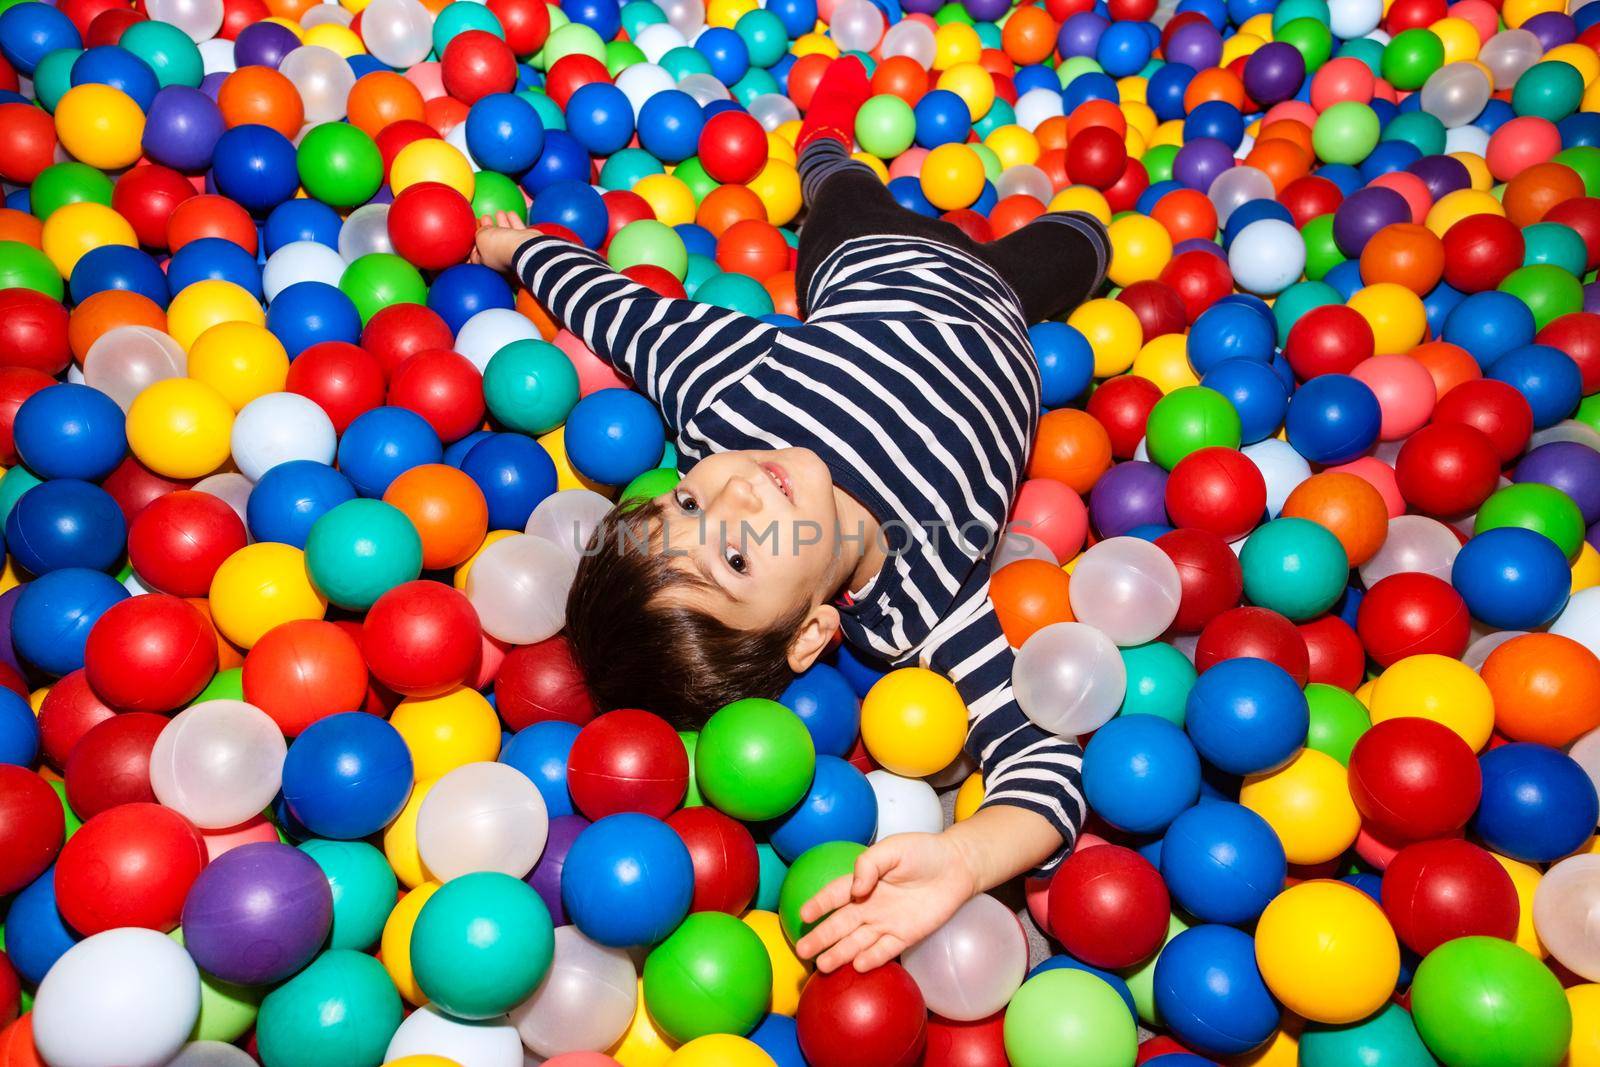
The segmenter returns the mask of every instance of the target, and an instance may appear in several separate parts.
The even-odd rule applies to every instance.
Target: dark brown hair
[[[805,604],[770,629],[740,630],[705,612],[669,601],[662,594],[675,587],[706,587],[705,580],[689,568],[676,567],[665,552],[661,532],[665,505],[649,499],[625,503],[612,510],[599,524],[580,563],[567,601],[567,631],[573,653],[599,709],[638,708],[659,714],[679,730],[698,730],[710,715],[730,702],[749,697],[776,698],[795,676],[787,663],[788,648],[808,613]]]

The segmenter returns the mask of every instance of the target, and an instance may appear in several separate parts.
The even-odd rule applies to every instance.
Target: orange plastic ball
[[[1193,189],[1179,189],[1162,196],[1150,214],[1166,228],[1174,244],[1194,238],[1209,240],[1216,237],[1218,218],[1215,206],[1205,194]]]
[[[482,545],[488,529],[488,509],[484,494],[473,479],[457,468],[444,464],[427,464],[411,468],[395,478],[383,495],[383,500],[407,515],[421,538],[424,570],[439,570],[455,567],[470,557]]]
[[[244,660],[244,652],[237,646],[228,641],[216,627],[208,598],[200,597],[186,598],[186,602],[202,614],[211,626],[216,638],[218,651],[218,670],[222,671],[242,667]]]
[[[1270,140],[1287,140],[1299,146],[1310,156],[1314,154],[1311,128],[1304,122],[1293,119],[1279,119],[1264,124],[1257,140],[1257,144]]]
[[[1046,413],[1040,420],[1027,472],[1028,478],[1050,478],[1065,484],[1081,495],[1088,493],[1100,476],[1110,468],[1112,461],[1111,443],[1105,427],[1096,419],[1083,410],[1064,408]]]
[[[1478,363],[1464,348],[1446,341],[1430,341],[1417,346],[1410,351],[1409,355],[1428,370],[1434,381],[1437,398],[1442,399],[1448,391],[1465,382],[1480,378],[1482,374]]]
[[[795,275],[793,271],[786,270],[766,278],[763,282],[763,287],[774,302],[774,313],[800,318],[800,314],[795,283]]]
[[[1493,697],[1496,729],[1510,739],[1563,747],[1600,725],[1600,659],[1582,644],[1562,635],[1531,633],[1509,639],[1490,653],[1480,672]]]
[[[1384,498],[1372,484],[1358,475],[1331,471],[1315,475],[1299,484],[1289,495],[1281,512],[1282,516],[1306,519],[1325,527],[1341,542],[1353,568],[1369,560],[1383,544],[1386,537],[1389,517]]]
[[[1361,277],[1368,285],[1384,282],[1396,283],[1423,297],[1438,285],[1444,270],[1444,250],[1441,240],[1425,226],[1412,223],[1393,223],[1378,231],[1363,248],[1360,258]]]
[[[1068,144],[1070,127],[1069,120],[1064,116],[1052,116],[1040,123],[1033,132],[1041,150],[1041,154],[1059,151],[1064,152]]]
[[[717,187],[704,197],[696,212],[695,222],[719,239],[733,224],[746,220],[768,221],[766,209],[759,196],[744,185],[726,184]]]
[[[1043,63],[1057,46],[1058,28],[1056,21],[1041,7],[1023,6],[1014,10],[1002,29],[1001,45],[1007,57],[1019,66]]]
[[[990,225],[996,240],[1022,228],[1044,213],[1046,206],[1030,195],[1016,194],[998,201],[989,214]]]
[[[452,97],[441,96],[425,101],[423,120],[437,131],[441,137],[447,136],[453,129],[466,121],[469,109],[467,104]]]
[[[261,66],[245,66],[231,73],[224,79],[218,91],[217,103],[226,124],[229,128],[249,124],[266,125],[292,140],[304,124],[304,108],[302,98],[291,81],[276,70]]]
[[[1078,105],[1067,119],[1067,133],[1069,140],[1078,136],[1091,127],[1100,126],[1110,129],[1120,137],[1125,137],[1127,130],[1127,118],[1119,107],[1110,101],[1101,99],[1089,99]]]
[[[68,321],[68,339],[74,358],[81,364],[93,343],[109,330],[123,326],[143,326],[165,332],[167,323],[164,310],[147,297],[127,290],[107,289],[91,295],[73,309]]]
[[[1191,112],[1202,103],[1218,100],[1228,103],[1241,110],[1246,110],[1246,95],[1242,80],[1237,74],[1226,68],[1209,68],[1196,74],[1185,90],[1185,110]]]
[[[747,218],[734,223],[721,234],[717,243],[715,261],[723,270],[744,274],[761,281],[789,268],[790,248],[778,228],[761,219]]]
[[[1518,227],[1526,227],[1541,221],[1551,208],[1567,200],[1586,196],[1583,179],[1570,167],[1552,161],[1533,165],[1520,172],[1507,183],[1504,190],[1503,203],[1508,219]]]
[[[798,58],[790,69],[787,84],[788,93],[791,99],[803,113],[810,108],[816,89],[832,60],[830,56],[820,53],[812,53]]]
[[[0,208],[0,241],[12,241],[38,248],[41,246],[42,230],[43,224],[41,220],[30,214],[12,208]]]
[[[990,596],[1003,631],[1010,645],[1019,648],[1035,631],[1054,623],[1075,621],[1069,598],[1070,579],[1066,572],[1053,563],[1037,559],[1026,559],[1011,563],[994,572],[990,581]]]
[[[1312,158],[1311,153],[1292,141],[1280,138],[1258,141],[1245,160],[1245,164],[1259,169],[1271,179],[1277,192],[1281,192],[1289,183],[1309,173]]]
[[[376,71],[358,78],[348,97],[347,110],[350,123],[374,138],[390,123],[405,120],[424,120],[425,106],[421,92],[414,84],[399,74],[391,71]]]
[[[871,88],[874,95],[895,95],[913,107],[930,89],[930,73],[909,56],[900,55],[886,59],[874,70],[871,81]]]

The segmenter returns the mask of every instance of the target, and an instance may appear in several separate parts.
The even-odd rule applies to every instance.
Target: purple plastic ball
[[[1156,464],[1142,461],[1127,461],[1114,466],[1095,483],[1089,499],[1091,519],[1101,538],[1120,536],[1139,526],[1165,524],[1168,520],[1165,508],[1166,471]]]
[[[1246,61],[1243,77],[1245,88],[1250,98],[1266,107],[1292,98],[1305,80],[1306,68],[1304,57],[1295,46],[1283,42],[1272,42],[1259,47]]]
[[[1405,169],[1422,180],[1435,202],[1447,194],[1470,186],[1471,178],[1466,166],[1458,159],[1444,154],[1424,157],[1412,163]]]
[[[997,21],[1008,12],[1011,6],[1010,0],[965,0],[964,6],[973,19],[982,22],[993,22]]]
[[[1226,261],[1226,253],[1215,241],[1208,238],[1190,238],[1175,244],[1173,252],[1174,256],[1193,251],[1200,251]]]
[[[1522,23],[1521,28],[1533,33],[1545,51],[1577,40],[1577,30],[1572,16],[1560,11],[1547,11],[1533,16]]]
[[[170,85],[157,92],[147,115],[142,144],[145,154],[153,161],[181,171],[194,171],[209,167],[217,141],[225,131],[225,124],[217,103],[202,90],[178,85]]]
[[[1195,21],[1181,26],[1171,34],[1164,46],[1166,61],[1186,65],[1198,71],[1219,65],[1223,48],[1223,38],[1209,22]]]
[[[286,27],[275,23],[261,22],[249,26],[239,33],[234,44],[234,58],[237,66],[258,65],[276,69],[289,52],[300,46],[300,40]]]
[[[1084,11],[1071,16],[1064,21],[1058,35],[1058,51],[1063,58],[1082,56],[1093,57],[1096,53],[1100,39],[1110,24],[1107,19],[1091,11]]]
[[[0,595],[0,663],[10,667],[23,677],[27,677],[14,650],[12,639],[12,617],[18,600],[23,590],[24,586],[16,586]]]
[[[1518,483],[1534,482],[1553,487],[1568,495],[1578,506],[1586,525],[1600,522],[1600,453],[1580,443],[1567,441],[1545,443],[1530,451],[1517,466],[1513,480]]]
[[[1411,213],[1406,200],[1401,194],[1391,189],[1380,187],[1368,187],[1357,191],[1346,198],[1335,211],[1333,227],[1335,242],[1347,257],[1357,258],[1366,244],[1378,231],[1390,224],[1410,221]]]
[[[204,76],[199,87],[200,91],[213,101],[218,101],[222,84],[226,81],[231,72],[216,71]]]
[[[1173,175],[1184,186],[1206,193],[1219,175],[1236,164],[1233,149],[1223,141],[1214,138],[1200,137],[1189,141],[1180,148],[1173,161]]]
[[[333,916],[332,893],[325,873],[311,856],[283,843],[259,842],[232,849],[208,865],[192,885],[183,910],[182,921],[186,949],[201,969],[225,981],[242,985],[263,985],[280,981],[299,971],[316,955],[330,932]]]
[[[568,923],[561,897],[561,875],[568,852],[582,830],[590,825],[589,820],[577,815],[563,815],[550,821],[545,848],[538,862],[525,879],[538,893],[550,912],[553,923],[558,926]]]

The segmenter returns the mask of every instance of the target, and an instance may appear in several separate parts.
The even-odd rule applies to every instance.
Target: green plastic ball
[[[762,842],[757,845],[758,859],[758,886],[756,895],[750,906],[754,909],[775,912],[779,909],[781,888],[789,868],[768,843]]]
[[[791,943],[797,942],[817,924],[801,921],[800,909],[830,882],[853,873],[857,859],[867,848],[862,844],[846,841],[833,841],[814,846],[794,859],[783,878],[777,906],[782,926]]]
[[[1146,437],[1150,459],[1169,471],[1187,455],[1202,448],[1217,446],[1236,449],[1240,446],[1242,430],[1238,412],[1220,392],[1201,386],[1184,386],[1164,395],[1152,408],[1147,422]]]
[[[1355,744],[1371,725],[1369,715],[1365,707],[1353,694],[1335,686],[1322,683],[1309,683],[1305,689],[1309,712],[1309,726],[1305,747],[1319,751],[1348,766],[1351,751]]]
[[[1163,1025],[1161,1016],[1155,1005],[1154,992],[1154,969],[1162,951],[1158,951],[1153,956],[1138,965],[1118,972],[1128,986],[1134,1001],[1139,1019],[1147,1025],[1155,1027]],[[1177,914],[1170,914],[1167,932],[1163,941],[1163,948],[1189,927]]]
[[[623,226],[612,238],[607,251],[608,264],[615,270],[622,271],[637,265],[654,265],[666,270],[681,281],[686,277],[688,268],[688,252],[680,235],[670,227],[654,219],[640,219]]]
[[[697,203],[703,201],[706,196],[719,187],[720,183],[710,176],[698,156],[691,156],[680,163],[673,169],[672,174],[686,185]]]
[[[1357,164],[1365,160],[1378,143],[1381,131],[1381,125],[1377,115],[1369,105],[1355,100],[1345,100],[1333,104],[1321,112],[1314,123],[1312,137],[1314,151],[1319,158],[1329,163]]]
[[[1513,108],[1519,116],[1535,116],[1557,123],[1577,110],[1583,98],[1585,86],[1582,75],[1575,67],[1560,61],[1542,61],[1531,66],[1518,77],[1513,88],[1511,102]]]
[[[475,218],[491,215],[498,211],[506,211],[526,222],[528,203],[520,188],[512,178],[494,171],[483,170],[476,173],[471,206]]]
[[[1391,1003],[1369,1018],[1346,1026],[1307,1025],[1299,1041],[1299,1067],[1350,1067],[1355,1064],[1373,1067],[1437,1067],[1437,1062],[1428,1051],[1418,1033],[1409,1013],[1398,1005]]]
[[[1279,30],[1275,32],[1275,40],[1290,44],[1300,52],[1305,62],[1308,73],[1314,73],[1329,60],[1333,50],[1333,39],[1326,21],[1308,17],[1301,17],[1288,22]]]
[[[117,45],[142,59],[155,72],[159,86],[181,85],[194,88],[199,86],[204,76],[204,64],[196,43],[182,30],[172,24],[151,20],[131,24],[117,41]]]
[[[1172,179],[1173,165],[1180,147],[1173,145],[1159,145],[1148,150],[1141,160],[1146,167],[1152,184]]]
[[[113,186],[104,173],[83,163],[69,161],[50,165],[39,173],[29,191],[29,207],[37,218],[44,220],[61,207],[82,202],[90,202],[110,206]]]
[[[382,184],[384,171],[383,157],[372,138],[359,128],[343,122],[328,122],[314,127],[306,133],[297,150],[297,169],[306,193],[335,208],[351,208],[369,201]]]
[[[398,879],[382,852],[367,842],[312,839],[299,844],[299,849],[313,858],[326,874],[332,891],[334,915],[329,947],[339,949],[367,950],[378,942],[386,922],[397,901]]]
[[[774,304],[771,295],[755,278],[738,272],[724,271],[708,279],[699,286],[695,294],[697,301],[757,318],[774,313]]]
[[[1545,964],[1512,942],[1485,936],[1468,936],[1446,942],[1424,958],[1416,970],[1411,990],[1412,1020],[1432,1054],[1450,1067],[1554,1067],[1566,1058],[1572,1030],[1571,1010],[1560,982]]]
[[[594,29],[582,23],[569,22],[565,25],[551,29],[541,53],[547,69],[563,58],[574,55],[583,55],[602,62],[605,58],[605,41]]]
[[[1600,392],[1583,398],[1577,410],[1572,417],[1577,421],[1600,433]],[[3,480],[0,480],[0,489],[3,489]]]
[[[1585,185],[1586,195],[1591,196],[1600,195],[1600,148],[1584,145],[1567,148],[1553,157],[1553,161],[1569,167],[1579,175]]]
[[[247,1033],[256,1022],[261,1002],[268,990],[262,987],[247,987],[224,982],[202,971],[200,975],[200,1012],[190,1036],[191,1041],[211,1040],[232,1043]],[[183,932],[180,927],[168,935],[180,944],[184,944]]]
[[[384,592],[420,576],[422,564],[421,538],[408,517],[396,507],[380,500],[360,498],[339,504],[312,523],[305,549],[305,564],[313,585],[332,603],[354,611],[366,611]]]
[[[1346,259],[1334,236],[1333,227],[1334,214],[1330,213],[1310,219],[1301,229],[1301,235],[1306,245],[1307,255],[1305,272],[1308,279],[1319,282],[1335,267]]]
[[[411,937],[411,960],[418,987],[442,1010],[466,1020],[488,1019],[507,1012],[531,994],[549,970],[555,945],[550,914],[537,892],[521,880],[499,872],[475,872],[451,879],[429,898],[420,911]]]
[[[1408,91],[1419,89],[1435,71],[1443,65],[1445,52],[1443,42],[1438,35],[1427,29],[1419,27],[1405,30],[1395,35],[1384,48],[1381,69],[1382,77],[1397,89]]]
[[[809,789],[815,769],[815,752],[811,736],[802,720],[784,705],[769,699],[749,698],[729,704],[712,715],[702,727],[695,754],[695,770],[700,791],[708,803],[740,821],[761,821],[775,818],[795,806]]]
[[[916,120],[910,105],[898,96],[883,94],[869,99],[856,115],[855,135],[862,148],[876,156],[887,159],[900,155],[912,145],[915,135]]]
[[[1249,534],[1240,555],[1246,597],[1254,604],[1277,612],[1294,621],[1306,621],[1328,610],[1344,592],[1349,578],[1349,561],[1341,542],[1324,526],[1303,518],[1285,517],[1268,522]]]
[[[688,759],[689,773],[685,796],[682,806],[686,808],[704,806],[704,800],[699,790],[695,770],[695,756],[699,736],[698,731],[678,731],[678,735]]]
[[[1182,728],[1184,724],[1186,698],[1196,679],[1196,669],[1188,658],[1171,644],[1158,641],[1119,649],[1125,668],[1127,684],[1119,715],[1147,714],[1159,716]]]
[[[1525,247],[1524,265],[1549,264],[1580,278],[1586,271],[1588,252],[1583,238],[1569,226],[1552,222],[1539,222],[1522,230]]]
[[[191,705],[213,700],[222,699],[243,700],[242,677],[242,668],[235,667],[219,671],[193,701]]]
[[[528,434],[543,434],[561,425],[579,400],[579,382],[576,370],[563,352],[551,343],[536,339],[524,339],[513,342],[498,350],[488,362],[483,377],[484,399],[492,416],[508,429]]]
[[[787,52],[789,43],[786,30],[781,20],[773,12],[758,8],[747,12],[738,19],[734,28],[746,46],[752,67],[766,69],[778,64]]]
[[[1127,1067],[1137,1054],[1138,1032],[1121,996],[1102,978],[1081,969],[1061,968],[1041,973],[1023,983],[1005,1010],[1003,1034],[1006,1053],[1013,1067],[1053,1067],[1069,1063],[1079,1067]]]
[[[64,779],[51,779],[50,784],[57,794],[63,813],[65,827],[64,832],[64,840],[69,840],[82,825],[81,819],[73,810],[67,797]],[[3,934],[3,928],[0,928],[0,934]]]
[[[58,301],[63,299],[65,292],[64,281],[51,262],[41,250],[18,241],[0,241],[0,288],[26,288],[35,290]]]
[[[383,1062],[386,1049],[402,1019],[401,998],[381,961],[358,951],[335,948],[323,953],[299,974],[268,994],[262,1002],[257,1022],[257,1045],[264,1067],[376,1067]]]
[[[1330,19],[1330,9],[1326,0],[1284,0],[1272,11],[1272,28],[1276,40],[1284,26],[1295,20],[1302,18],[1310,18],[1327,25]]]
[[[619,504],[636,499],[652,499],[672,491],[677,485],[680,479],[678,472],[670,468],[656,468],[645,472],[634,478],[623,490],[619,498]]]
[[[625,40],[614,40],[606,43],[605,63],[608,73],[613,79],[622,71],[633,65],[647,61],[646,54],[631,41]]]
[[[427,286],[417,269],[398,255],[376,252],[363,255],[348,265],[338,286],[354,303],[364,324],[380,310],[398,303],[426,304]]]
[[[754,1029],[769,1009],[772,980],[772,963],[756,931],[732,915],[719,912],[701,912],[688,916],[675,932],[648,954],[643,970],[643,996],[652,1021],[667,1036],[679,1043],[713,1033],[743,1035]]]
[[[1506,277],[1499,286],[1500,290],[1514,295],[1524,302],[1532,311],[1537,329],[1542,329],[1554,319],[1583,309],[1583,287],[1577,277],[1549,263],[1520,267]]]
[[[1474,524],[1474,535],[1502,527],[1521,527],[1544,535],[1556,543],[1570,560],[1575,559],[1584,542],[1585,532],[1581,511],[1571,497],[1557,488],[1539,483],[1530,482],[1511,485],[1498,490],[1487,499],[1477,513]]]

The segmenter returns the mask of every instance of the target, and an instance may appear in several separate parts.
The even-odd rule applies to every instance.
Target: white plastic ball
[[[1312,472],[1307,461],[1286,442],[1276,438],[1269,438],[1243,447],[1241,451],[1257,468],[1266,483],[1267,510],[1269,517],[1277,517],[1293,489],[1310,477]]]
[[[1039,125],[1050,118],[1062,116],[1065,112],[1061,92],[1045,87],[1028,90],[1019,97],[1015,106],[1016,123],[1030,132],[1036,130]]]
[[[354,19],[354,12],[336,3],[318,3],[309,8],[298,20],[302,29],[309,29],[318,25],[333,24],[349,28]]]
[[[933,29],[922,23],[909,20],[896,22],[883,36],[881,52],[884,59],[900,56],[907,56],[925,68],[931,68],[937,53],[936,37]],[[1061,94],[1057,93],[1058,101]]]
[[[1043,204],[1048,203],[1054,194],[1053,186],[1048,176],[1039,168],[1031,164],[1018,164],[1004,169],[996,183],[996,195],[1002,199],[1015,195],[1029,196]]]
[[[668,23],[688,40],[692,40],[706,24],[706,6],[703,0],[662,0],[657,5],[666,17]]]
[[[525,528],[525,533],[552,542],[576,560],[581,558],[597,525],[612,509],[612,502],[592,490],[579,488],[559,491],[547,497],[534,507]]]
[[[658,92],[676,89],[676,81],[670,73],[654,62],[634,63],[616,76],[615,84],[628,99],[636,117],[647,101]],[[648,31],[648,27],[641,35]]]
[[[871,51],[884,37],[886,21],[881,10],[869,0],[842,0],[834,8],[829,27],[829,34],[840,49],[847,51]]]
[[[416,837],[420,857],[436,879],[443,882],[468,873],[494,871],[520,878],[530,872],[544,850],[548,828],[548,814],[541,794],[530,778],[509,764],[477,761],[457,768],[440,778],[422,802],[417,816]]]
[[[455,1061],[461,1067],[524,1067],[523,1045],[516,1030],[503,1016],[480,1022],[467,1022],[444,1015],[431,1006],[424,1006],[411,1014],[403,1021],[391,1039],[384,1056],[385,1062],[418,1055],[433,1055]]]
[[[320,242],[305,240],[285,243],[268,257],[262,271],[262,285],[264,294],[269,304],[287,287],[302,281],[316,281],[337,287],[347,265],[337,250]]]
[[[454,350],[469,359],[481,373],[486,370],[489,360],[502,348],[518,340],[536,339],[540,337],[536,326],[525,316],[508,308],[489,308],[474,314],[461,327],[456,338]]]
[[[269,806],[280,787],[287,746],[281,729],[263,710],[239,700],[219,699],[198,703],[174,715],[158,736],[150,757],[150,782],[157,799],[203,829],[220,829],[239,825]]]
[[[466,123],[462,122],[452,127],[446,134],[444,138],[445,142],[456,149],[468,163],[470,169],[474,172],[480,171],[482,168],[469,148],[467,140]]]
[[[1152,542],[1136,537],[1115,537],[1098,542],[1083,554],[1073,571],[1069,594],[1075,619],[1102,632],[1116,645],[1125,647],[1147,643],[1160,636],[1175,619],[1182,593],[1181,579],[1172,558]]]
[[[1065,736],[1074,736],[1097,729],[1115,715],[1126,693],[1126,667],[1117,647],[1102,631],[1079,622],[1062,622],[1043,627],[1030,636],[1015,656],[1012,678],[1016,699],[1028,718],[1047,731]]]
[[[605,1051],[626,1032],[635,1015],[638,990],[638,974],[627,951],[596,944],[580,933],[574,925],[564,925],[555,930],[553,957],[549,972],[532,995],[509,1014],[525,1046],[540,1056],[551,1057],[569,1052]]]
[[[1369,589],[1384,578],[1397,573],[1426,573],[1448,582],[1454,561],[1462,545],[1448,527],[1434,519],[1418,515],[1404,515],[1391,519],[1384,543],[1373,556],[1359,567],[1359,573],[1365,587]]]
[[[345,59],[328,48],[302,45],[285,56],[277,68],[293,85],[303,100],[305,124],[309,125],[340,120],[345,116],[347,99],[356,79],[353,69]]]
[[[200,975],[188,953],[173,939],[149,929],[122,927],[95,934],[72,946],[54,963],[39,986],[32,1011],[33,1039],[40,1057],[52,1067],[162,1067],[183,1047],[198,1018],[200,1006]]]
[[[223,38],[215,38],[199,43],[198,48],[202,61],[203,74],[230,73],[237,69],[234,41]]]
[[[640,31],[634,43],[645,56],[647,61],[653,64],[658,63],[669,52],[676,48],[688,46],[688,41],[683,33],[668,23],[657,23],[648,26]]]
[[[731,94],[726,86],[711,74],[691,73],[681,79],[678,86],[680,90],[689,94],[703,107],[718,101],[731,100]]]
[[[1002,1010],[1025,979],[1028,963],[1028,943],[1020,923],[1010,909],[988,894],[980,894],[964,903],[947,921],[924,940],[903,953],[901,962],[921,990],[929,1011],[953,1021],[965,1022],[983,1019]]]
[[[1360,38],[1376,29],[1383,16],[1384,6],[1381,0],[1330,0],[1328,5],[1330,31],[1340,39]]]
[[[1584,769],[1598,791],[1600,791],[1600,727],[1587,733],[1571,744],[1567,754]]]
[[[419,0],[373,0],[363,9],[361,31],[364,44],[374,58],[387,65],[399,69],[408,68],[426,59],[432,48],[432,33],[433,17]]]
[[[340,230],[338,240],[338,253],[348,264],[365,255],[373,253],[393,253],[393,245],[389,238],[387,220],[390,205],[386,204],[367,204],[356,209],[347,216]]]
[[[1478,127],[1468,125],[1446,130],[1445,150],[1448,155],[1460,152],[1468,152],[1478,155],[1486,154],[1490,134]]]
[[[1494,75],[1494,89],[1511,89],[1525,71],[1541,59],[1545,51],[1544,46],[1537,36],[1527,29],[1513,28],[1497,33],[1484,43],[1476,58]]]
[[[1549,628],[1549,632],[1570,638],[1584,645],[1596,654],[1600,654],[1600,586],[1582,590],[1571,597],[1566,606]]]
[[[1525,635],[1528,631],[1506,630],[1485,633],[1473,640],[1461,657],[1462,662],[1475,671],[1480,669],[1491,653],[1502,644],[1516,637]]]
[[[1454,128],[1471,122],[1480,114],[1493,94],[1490,80],[1483,69],[1473,62],[1459,61],[1444,65],[1429,75],[1421,90],[1421,110],[1437,118],[1446,128]]]
[[[307,460],[332,466],[337,446],[337,435],[331,419],[321,406],[309,398],[296,393],[279,392],[265,394],[250,401],[239,411],[231,429],[231,447],[233,458],[241,473],[252,481],[257,481],[274,466],[294,460]]]
[[[147,0],[146,11],[152,21],[168,23],[182,30],[197,44],[215,37],[223,22],[224,6],[221,0]]]
[[[557,545],[544,539],[523,534],[503,538],[483,550],[469,571],[465,594],[476,610],[485,632],[495,639],[515,644],[530,644],[556,635],[565,624],[565,604],[576,570],[576,560]]]
[[[938,833],[944,828],[943,810],[935,790],[925,780],[902,777],[881,769],[868,772],[867,780],[873,791],[877,802],[878,820],[873,839],[874,843],[897,833]]]
[[[1276,219],[1260,219],[1244,227],[1236,236],[1228,252],[1229,267],[1239,287],[1250,292],[1266,296],[1276,295],[1297,281],[1305,270],[1306,248],[1301,234],[1291,223]]]
[[[256,1067],[257,1061],[242,1049],[237,1046],[214,1040],[189,1042],[165,1067]]]
[[[798,108],[790,98],[780,93],[762,93],[752,99],[747,110],[755,118],[771,133],[787,122],[798,120],[801,116]]]
[[[1251,201],[1262,199],[1274,199],[1276,191],[1271,179],[1262,171],[1252,166],[1238,165],[1224,171],[1216,177],[1207,193],[1217,212],[1219,226],[1225,226],[1233,211]]]
[[[1533,905],[1533,921],[1539,939],[1565,967],[1592,982],[1600,981],[1600,937],[1595,936],[1600,927],[1600,855],[1582,853],[1560,861],[1547,870],[1536,887]]]
[[[83,360],[84,383],[108,395],[125,411],[144,389],[158,381],[185,376],[187,372],[187,354],[177,342],[164,332],[147,326],[129,325],[107,330],[92,343]]]

